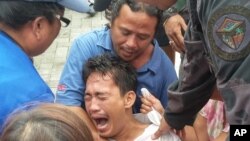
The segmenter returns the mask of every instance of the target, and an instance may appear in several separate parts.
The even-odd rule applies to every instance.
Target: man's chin
[[[133,60],[134,58],[134,56],[130,55],[123,55],[119,57],[123,58],[121,59],[128,62],[129,62]]]
[[[103,138],[110,139],[110,138],[114,139],[114,137],[111,133],[105,132],[99,132],[99,136]]]

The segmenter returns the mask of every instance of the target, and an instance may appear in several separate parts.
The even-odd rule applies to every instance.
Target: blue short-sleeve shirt
[[[20,106],[30,102],[36,101],[43,102],[54,102],[54,95],[46,83],[42,79],[36,70],[34,66],[32,61],[18,45],[8,35],[1,31],[0,32],[0,128],[6,118],[12,111]]]
[[[83,95],[84,97],[85,84],[82,79],[82,73],[83,67],[87,60],[92,57],[108,52],[115,54],[111,40],[110,29],[106,27],[94,30],[86,34],[81,35],[75,39],[72,46],[61,76],[56,96],[56,102],[71,106],[80,106],[84,103]],[[171,61],[159,46],[156,40],[154,40],[154,48],[152,56],[148,63],[141,67],[142,68],[137,69],[138,79],[137,95],[141,95],[140,89],[144,87],[148,89],[154,96],[160,100],[163,106],[166,106],[167,102],[167,89],[170,83],[178,79],[173,65]],[[140,112],[141,101],[138,96],[134,106],[136,113]]]

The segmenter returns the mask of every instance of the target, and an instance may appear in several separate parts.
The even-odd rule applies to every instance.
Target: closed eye
[[[85,92],[84,99],[86,101],[90,101],[92,97],[90,94],[86,93]]]
[[[147,35],[138,35],[138,38],[141,40],[145,40],[149,38],[149,36]]]
[[[130,34],[131,33],[127,30],[123,29],[122,31],[121,29],[121,33],[126,36]]]
[[[97,95],[96,95],[98,99],[103,100],[105,100],[109,98],[109,95],[106,93],[97,93]]]

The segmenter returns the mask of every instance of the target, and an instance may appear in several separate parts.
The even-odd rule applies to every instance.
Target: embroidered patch
[[[66,91],[67,86],[63,84],[60,84],[59,86],[58,84],[57,91],[63,93]]]
[[[225,60],[232,61],[240,59],[246,57],[250,52],[250,21],[249,23],[250,17],[250,10],[246,8],[238,6],[232,6],[228,7],[222,8],[214,12],[214,13],[209,20],[208,25],[207,32],[211,48],[215,53],[217,55],[221,58]]]

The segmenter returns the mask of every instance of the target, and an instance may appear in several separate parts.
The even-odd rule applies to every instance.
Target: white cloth
[[[152,140],[151,138],[152,134],[156,132],[158,130],[159,126],[152,124],[150,125],[144,130],[143,134],[142,134],[133,141],[181,141],[177,135],[171,132],[169,132],[169,133],[162,136],[156,140]]]
[[[151,116],[154,117],[158,117],[158,119],[154,119],[153,120],[152,122],[148,117],[148,115],[149,114],[145,115],[141,113],[137,113],[139,114],[134,114],[134,117],[138,120],[144,123],[151,123],[144,131],[141,135],[134,140],[135,141],[181,141],[179,137],[174,133],[173,132],[169,132],[169,133],[162,136],[156,140],[152,140],[151,137],[158,129],[159,127],[159,125],[156,125],[153,123],[155,120],[157,124],[160,121],[161,118],[160,116],[160,118],[157,116]],[[159,120],[158,122],[157,120],[158,120]]]
[[[152,124],[151,124],[146,128],[145,128],[144,132],[133,141],[181,141],[177,135],[171,132],[169,132],[169,133],[162,136],[156,140],[152,140],[151,137],[154,132],[156,132],[159,127],[159,126]],[[110,141],[114,141],[116,140],[110,139],[108,140]]]
[[[148,119],[154,124],[159,126],[160,124],[160,122],[161,118],[162,118],[160,113],[155,110],[154,107],[151,107],[152,110],[149,112],[147,114]],[[145,88],[141,88],[142,95],[146,97],[146,96],[150,96],[151,95],[149,91]]]
[[[138,120],[144,123],[149,124],[151,124],[146,128],[145,128],[144,132],[133,141],[181,141],[180,139],[175,133],[171,132],[167,133],[168,134],[163,135],[156,140],[152,140],[151,137],[158,129],[160,124],[160,121],[162,117],[160,113],[158,112],[152,107],[152,111],[151,111],[145,115],[141,113],[134,114],[134,117]],[[142,94],[144,95],[148,95],[150,94],[147,89],[143,88],[142,89]],[[114,140],[110,139],[108,140],[111,141],[116,141]]]

